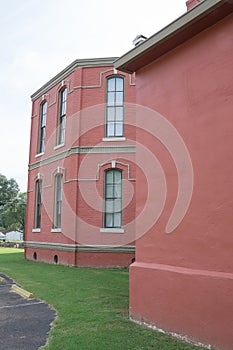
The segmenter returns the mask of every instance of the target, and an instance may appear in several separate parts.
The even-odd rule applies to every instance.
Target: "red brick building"
[[[135,246],[135,229],[134,225],[135,211],[135,117],[133,109],[135,101],[135,77],[126,73],[122,73],[113,68],[114,58],[76,60],[32,95],[32,110],[28,186],[28,197],[25,238],[25,255],[27,259],[78,266],[128,266],[134,258]]]
[[[130,314],[132,319],[181,336],[187,339],[207,345],[211,344],[216,349],[229,350],[233,348],[233,237],[232,233],[233,221],[233,154],[233,1],[224,0],[187,1],[188,12],[117,60],[114,67],[130,74],[136,72],[137,131],[136,133],[137,143],[141,142],[151,155],[151,161],[145,173],[147,181],[142,181],[142,174],[137,171],[136,205],[137,215],[146,207],[149,214],[136,224],[136,261],[130,266]],[[140,163],[146,154],[137,150],[136,163]],[[154,223],[148,226],[148,219],[156,212]]]

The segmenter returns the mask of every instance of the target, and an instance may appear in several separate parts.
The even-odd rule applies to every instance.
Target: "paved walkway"
[[[45,345],[51,326],[51,322],[56,318],[56,311],[50,309],[48,305],[35,298],[31,299],[25,299],[18,294],[11,291],[11,287],[14,282],[4,275],[0,273],[0,277],[4,277],[6,279],[6,283],[0,282],[0,328],[1,332],[0,339],[0,349],[9,350],[36,350],[41,346]]]

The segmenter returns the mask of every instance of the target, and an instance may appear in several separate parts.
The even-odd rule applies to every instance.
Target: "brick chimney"
[[[188,11],[190,10],[204,0],[188,0],[187,2],[186,0],[187,11]]]

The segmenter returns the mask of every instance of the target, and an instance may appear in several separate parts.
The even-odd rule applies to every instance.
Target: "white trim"
[[[136,146],[134,145],[112,145],[108,144],[110,145],[94,146],[76,146],[63,150],[60,152],[48,157],[46,157],[33,163],[29,164],[29,170],[32,170],[36,168],[40,168],[41,166],[49,164],[58,160],[63,159],[71,155],[76,154],[89,154],[87,153],[97,154],[130,153],[136,153]],[[64,146],[62,145],[58,145],[57,148]]]
[[[123,228],[100,228],[100,232],[103,233],[123,233],[125,232]]]
[[[52,87],[59,83],[68,76],[76,69],[78,68],[97,67],[106,67],[110,66],[112,71],[113,69],[113,65],[114,61],[119,57],[106,57],[108,58],[104,58],[78,59],[73,62],[54,77],[45,84],[31,96],[32,101],[36,100],[39,97],[43,94],[47,92]]]
[[[192,345],[197,346],[201,346],[205,348],[210,350],[212,349],[211,345],[206,345],[200,342],[193,341],[193,339],[189,338],[189,336],[176,333],[172,332],[166,331],[160,328],[153,324],[148,323],[142,320],[138,320],[133,318],[134,317],[130,316],[130,320],[136,324],[141,326],[145,328],[145,327],[149,329],[153,329],[153,330],[163,334],[167,334],[175,338]]]
[[[25,248],[43,249],[56,250],[60,251],[75,252],[108,252],[129,253],[135,253],[135,245],[128,245],[124,246],[118,245],[93,245],[71,244],[55,243],[45,242],[41,242],[25,241]]]
[[[41,232],[41,229],[39,228],[34,228],[33,227],[32,232]]]
[[[66,145],[64,144],[66,143],[61,143],[63,144],[59,144],[54,147],[54,150],[58,149]]]
[[[110,141],[108,142],[121,141],[126,141],[126,138],[124,137],[103,137],[102,140],[103,142]]]
[[[62,232],[61,228],[53,228],[52,227],[51,232],[55,233],[53,232],[60,232],[58,233]]]
[[[219,15],[217,14],[217,19],[212,21],[212,24],[217,22],[219,17],[222,18],[221,13],[221,6],[225,6],[227,2],[231,3],[231,0],[205,0],[200,3],[190,10],[185,13],[177,19],[147,39],[139,45],[135,47],[119,58],[114,62],[114,67],[119,70],[125,72],[129,74],[133,73],[139,69],[150,63],[162,55],[164,55],[163,51],[161,55],[159,49],[160,45],[165,43],[168,39],[175,43],[177,38],[177,33],[189,29],[190,33],[189,38],[204,30],[209,26],[208,23],[203,27],[203,19],[206,20],[207,16],[211,17],[212,13],[211,12],[219,8],[220,8]],[[153,48],[157,54],[150,60],[145,60],[145,56],[148,52],[152,52]],[[198,30],[194,30],[193,26],[198,22]],[[187,40],[185,37],[178,45],[179,45]],[[171,48],[167,48],[166,52],[171,51]],[[138,59],[140,59],[140,64],[136,63]],[[176,43],[172,48],[177,47]],[[213,19],[216,17],[213,14]],[[168,45],[169,47],[171,46],[169,43]]]
[[[40,156],[44,155],[44,152],[42,152],[37,154],[36,153],[35,158],[41,157]]]

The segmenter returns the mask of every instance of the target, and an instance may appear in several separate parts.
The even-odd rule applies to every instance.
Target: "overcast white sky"
[[[31,104],[30,96],[34,92],[51,78],[77,58],[87,58],[120,56],[133,48],[132,41],[139,33],[149,37],[184,13],[186,9],[185,0],[120,0],[114,1],[106,0],[0,0],[1,9],[0,18],[0,41],[1,45],[0,64],[0,105],[1,109],[0,116],[1,123],[0,152],[0,173],[6,176],[15,178],[20,186],[21,191],[27,191],[27,170],[29,147]]]

